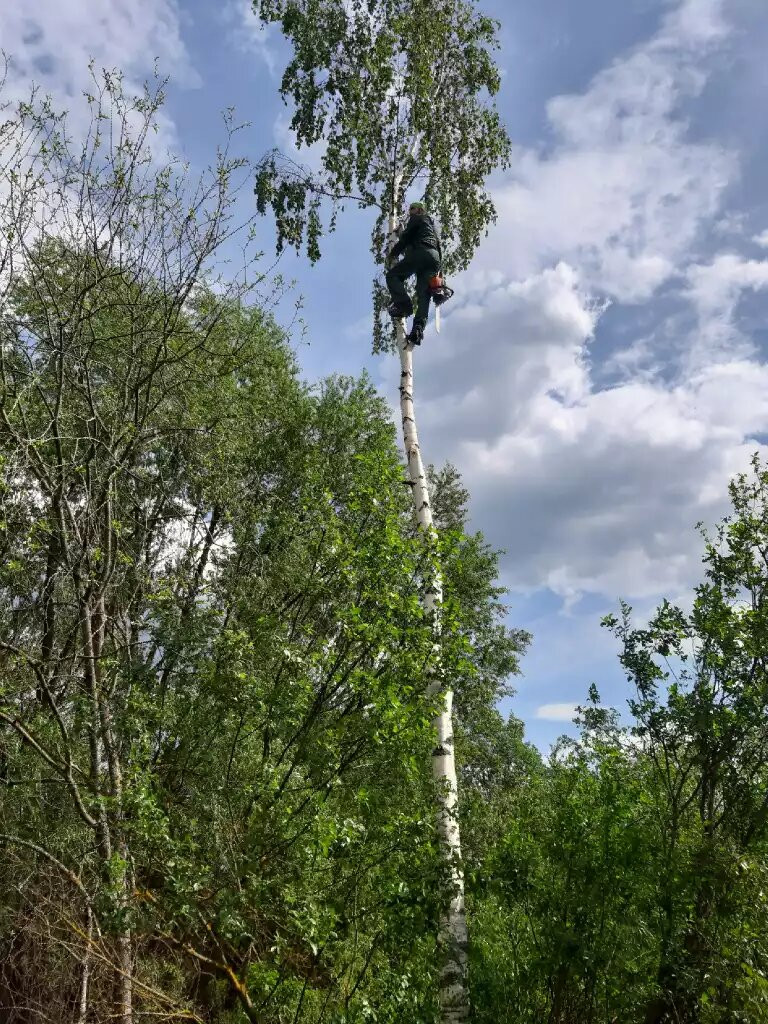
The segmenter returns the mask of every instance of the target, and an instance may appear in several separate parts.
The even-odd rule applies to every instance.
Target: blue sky
[[[628,695],[612,641],[598,621],[623,596],[644,616],[664,596],[685,602],[700,574],[701,544],[693,524],[714,521],[725,511],[727,479],[745,467],[768,433],[768,61],[768,24],[764,0],[495,0],[483,6],[501,21],[502,112],[515,147],[512,167],[492,182],[500,220],[456,286],[439,338],[431,330],[415,360],[422,446],[429,460],[457,464],[472,492],[472,522],[502,549],[513,624],[530,628],[535,638],[510,708],[526,721],[528,736],[544,749],[567,726],[571,710],[594,680],[604,698],[622,709]],[[87,81],[87,62],[122,67],[134,83],[150,74],[154,60],[172,78],[162,139],[197,166],[208,162],[222,134],[220,112],[231,105],[251,126],[241,134],[242,149],[255,158],[275,144],[290,145],[277,89],[285,48],[277,35],[260,33],[246,2],[205,3],[197,0],[28,0],[0,6],[0,45],[15,60],[7,88],[22,96],[33,79],[74,108]],[[308,330],[298,349],[306,378],[366,368],[394,403],[397,369],[391,357],[371,358],[367,323],[371,273],[367,217],[355,211],[326,243],[324,259],[314,268],[290,255],[281,270],[298,281]],[[265,223],[264,248],[273,243]]]

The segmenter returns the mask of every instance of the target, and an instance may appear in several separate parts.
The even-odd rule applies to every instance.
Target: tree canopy
[[[436,536],[417,529],[388,405],[365,376],[305,383],[271,302],[282,286],[246,246],[245,271],[223,267],[222,244],[236,232],[253,241],[233,212],[253,170],[224,147],[210,171],[194,181],[186,166],[160,162],[149,144],[162,90],[128,96],[117,73],[93,81],[91,130],[81,143],[44,98],[4,109],[0,135],[0,654],[0,1018],[9,1024],[186,1021],[208,1024],[434,1024],[437,1014],[437,928],[451,893],[434,818],[435,787],[425,771],[433,746],[435,634],[421,601],[439,560],[444,583],[440,667],[454,683],[473,1021],[566,1024],[757,1024],[768,1019],[768,671],[768,468],[759,460],[730,483],[730,514],[703,535],[703,577],[684,608],[665,601],[645,623],[624,603],[607,619],[632,695],[626,710],[603,706],[597,681],[586,689],[576,738],[562,737],[548,756],[526,743],[522,723],[497,711],[531,638],[508,624],[497,551],[469,527],[469,496],[453,466],[429,471]]]
[[[3,282],[0,334],[0,836],[4,898],[0,907],[0,993],[18,1020],[55,1010],[56,1020],[364,1021],[430,1018],[435,998],[435,936],[445,892],[432,812],[434,795],[428,773],[435,699],[430,693],[435,654],[431,624],[418,602],[436,554],[432,540],[415,529],[388,408],[366,379],[331,378],[310,389],[301,382],[286,338],[267,310],[268,282],[264,275],[214,276],[221,241],[237,228],[230,216],[241,161],[225,156],[196,186],[182,167],[158,166],[146,142],[161,96],[127,97],[118,76],[93,86],[93,128],[83,153],[72,149],[64,122],[34,97],[5,128],[8,181],[1,230],[13,243]],[[502,627],[495,558],[478,538],[462,537],[463,512],[457,505],[443,541],[456,585],[447,606],[440,666],[463,679],[468,722],[482,713],[523,640]],[[446,482],[446,515],[456,503]]]
[[[444,268],[449,272],[465,269],[496,212],[486,184],[490,173],[509,160],[509,140],[493,102],[501,81],[494,59],[498,25],[468,0],[450,0],[438,8],[421,0],[253,0],[254,13],[266,24],[279,24],[293,51],[282,75],[281,94],[292,110],[291,127],[300,159],[273,150],[263,161],[257,175],[256,193],[259,212],[273,211],[279,246],[305,247],[310,260],[318,260],[323,229],[334,227],[339,212],[351,204],[376,211],[371,248],[375,261],[383,266],[389,247],[387,221],[392,212],[399,215],[408,192],[423,198],[442,226]],[[374,284],[374,305],[378,317],[374,348],[388,348],[382,320],[386,302],[380,282]],[[301,150],[314,146],[317,156],[311,169],[300,162]]]

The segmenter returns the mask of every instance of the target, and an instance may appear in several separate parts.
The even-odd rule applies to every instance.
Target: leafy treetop
[[[276,219],[279,252],[286,245],[305,249],[312,262],[318,260],[325,221],[332,231],[338,214],[349,201],[377,211],[371,250],[380,265],[388,250],[388,216],[401,212],[407,193],[422,195],[442,225],[444,267],[450,272],[464,269],[496,213],[485,183],[490,173],[509,159],[509,141],[493,102],[501,78],[493,58],[498,24],[466,0],[450,0],[438,7],[424,0],[254,0],[254,12],[266,24],[278,23],[294,51],[282,75],[281,95],[293,108],[291,127],[299,150],[315,145],[322,151],[315,171],[274,150],[258,168],[255,190],[260,213],[271,209]],[[380,315],[384,305],[381,286],[374,287],[375,308]],[[376,333],[375,349],[383,346],[381,330]]]

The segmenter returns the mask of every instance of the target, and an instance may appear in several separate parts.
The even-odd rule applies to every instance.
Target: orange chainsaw
[[[445,280],[442,273],[438,273],[429,280],[429,291],[431,299],[435,306],[435,328],[437,333],[440,333],[440,307],[454,295],[453,289],[446,285]]]

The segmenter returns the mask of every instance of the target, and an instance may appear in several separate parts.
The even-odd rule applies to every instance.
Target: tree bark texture
[[[432,756],[432,768],[438,794],[438,828],[442,852],[449,866],[452,893],[447,915],[442,924],[440,936],[445,955],[440,984],[441,1024],[455,1024],[467,1020],[470,1011],[467,970],[467,932],[458,812],[458,793],[454,751],[452,715],[453,692],[449,684],[436,677],[431,688],[431,695],[440,694],[441,700],[440,709],[434,720],[436,743]],[[435,534],[428,484],[419,444],[415,414],[413,359],[412,347],[407,344],[403,319],[396,322],[396,334],[401,367],[400,386],[400,402],[405,450],[416,518],[420,528],[428,535]],[[437,569],[422,603],[432,621],[436,646],[440,644],[440,611],[442,603],[442,577]],[[395,212],[390,215],[390,238],[395,239]]]

